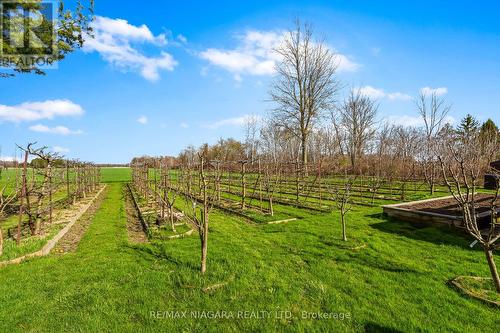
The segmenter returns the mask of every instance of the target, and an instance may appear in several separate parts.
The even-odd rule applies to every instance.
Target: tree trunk
[[[346,232],[345,214],[346,213],[341,213],[342,232],[342,237],[343,241],[347,241]]]
[[[169,206],[169,210],[170,220],[171,227],[173,232],[176,232],[174,222],[173,205],[171,206]]]
[[[19,200],[19,212],[18,217],[17,234],[16,241],[17,245],[20,245],[21,238],[21,234],[22,222],[25,208],[24,205],[24,199],[26,199],[27,203],[27,207],[29,207],[29,203],[28,202],[29,200],[27,196],[27,163],[29,155],[29,154],[26,150],[24,158],[22,175],[21,194]]]
[[[167,199],[166,196],[166,191],[164,188],[163,193],[163,194],[161,202],[160,216],[163,221],[165,217],[165,207],[166,205],[165,200]]]
[[[53,187],[52,180],[52,173],[51,166],[49,163],[48,167],[49,171],[48,169],[49,180],[48,178],[49,186],[49,224],[52,224],[53,220],[53,192],[52,185]]]
[[[33,234],[35,235],[39,235],[41,231],[42,221],[43,220],[42,211],[43,199],[45,195],[45,193],[47,189],[49,168],[47,168],[44,175],[44,179],[42,184],[40,197],[38,197],[38,199],[35,218],[34,230]]]
[[[216,180],[217,202],[219,205],[221,201],[221,187],[220,183],[221,181],[218,177]]]
[[[0,228],[0,257],[3,253],[3,235],[1,227]]]
[[[304,134],[302,134],[302,140],[301,145],[302,143],[301,152],[301,158],[303,166],[303,171],[306,176],[308,175],[308,171],[307,162],[308,164],[307,155],[307,136]]]
[[[354,172],[356,168],[356,153],[353,151],[351,151],[350,154],[351,166],[353,170]]]
[[[209,202],[207,184],[204,173],[204,160],[202,157],[201,161],[201,165],[200,180],[203,186],[202,191],[203,189],[203,200],[202,221],[202,225],[199,227],[202,228],[200,238],[201,236],[201,273],[204,274],[206,270],[206,265],[208,246],[208,235],[209,213]]]
[[[65,173],[66,179],[66,183],[67,201],[69,205],[70,203],[71,194],[70,191],[70,181],[69,168],[69,164],[67,160],[66,162],[66,175]]]
[[[496,291],[500,294],[500,280],[499,276],[494,260],[493,256],[493,252],[491,249],[485,248],[484,251],[485,251],[486,259],[487,259],[491,274],[495,287]]]
[[[241,206],[242,210],[245,210],[246,188],[245,169],[245,164],[243,161],[242,166],[241,173],[242,193]]]
[[[203,224],[202,228],[203,228],[202,234],[201,251],[201,273],[204,274],[206,270],[206,265],[208,246],[208,207],[205,206],[203,212]]]
[[[274,216],[273,206],[273,202],[272,197],[269,197],[270,214],[272,216]]]
[[[431,165],[428,168],[428,170],[424,170],[424,176],[429,186],[430,195],[434,195],[435,191],[435,167],[433,163],[431,161]]]

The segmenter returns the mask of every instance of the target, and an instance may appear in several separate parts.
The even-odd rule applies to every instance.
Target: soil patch
[[[96,212],[100,207],[103,201],[106,196],[106,189],[105,189],[80,218],[64,236],[58,241],[57,245],[53,248],[53,253],[59,254],[63,254],[76,251],[78,244],[90,225]]]
[[[132,200],[130,191],[124,187],[123,191],[125,200],[125,204],[127,219],[127,224],[128,238],[131,243],[147,243],[148,239],[145,233],[142,225],[137,211]]]
[[[455,200],[452,196],[451,198],[444,198],[439,200],[425,201],[419,203],[415,203],[407,205],[401,205],[400,208],[410,209],[418,211],[428,212],[441,214],[460,217],[462,214],[460,208]],[[476,194],[476,210],[478,214],[490,211],[491,200],[493,199],[493,195],[489,194]],[[497,200],[497,205],[500,205],[500,200]]]

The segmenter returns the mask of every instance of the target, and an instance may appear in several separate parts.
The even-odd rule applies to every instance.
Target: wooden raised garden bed
[[[386,205],[382,206],[385,214],[391,217],[410,222],[434,224],[440,224],[451,225],[459,228],[463,227],[462,217],[462,213],[453,196],[446,196],[448,197],[435,198],[417,201],[395,204]],[[478,220],[481,227],[487,227],[490,222],[490,204],[492,196],[489,194],[476,194],[476,208]]]

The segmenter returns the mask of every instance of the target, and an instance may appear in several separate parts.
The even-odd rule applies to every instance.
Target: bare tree
[[[252,164],[256,159],[259,142],[257,137],[259,121],[259,117],[255,115],[250,115],[246,120],[244,125],[245,127],[245,139],[246,157]]]
[[[267,195],[268,202],[269,206],[269,214],[274,217],[273,200],[274,196],[281,181],[281,169],[277,163],[266,163],[264,171],[264,189]]]
[[[270,97],[277,105],[273,113],[275,122],[288,130],[301,140],[301,161],[304,166],[304,170],[307,174],[307,165],[308,157],[307,146],[309,135],[316,121],[321,117],[325,110],[331,109],[334,102],[334,98],[340,86],[336,76],[338,65],[338,58],[334,51],[328,48],[325,42],[313,40],[313,31],[310,25],[306,24],[302,25],[297,19],[294,30],[288,32],[282,42],[275,50],[281,59],[276,66],[277,76],[270,89]]]
[[[363,154],[369,141],[373,138],[376,132],[374,126],[378,109],[378,105],[372,99],[365,95],[358,89],[352,89],[349,95],[339,109],[339,121],[345,133],[346,143],[346,149],[350,159],[353,169],[358,168],[358,160]]]
[[[500,199],[499,193],[500,187],[498,183],[496,193],[490,197],[489,211],[491,216],[488,229],[482,229],[478,220],[478,199],[477,188],[488,161],[487,155],[482,154],[480,147],[480,139],[478,130],[462,136],[456,135],[451,135],[447,137],[444,143],[436,145],[437,156],[440,166],[440,170],[446,185],[457,203],[462,213],[463,221],[465,227],[468,232],[482,247],[486,257],[495,288],[500,294],[500,280],[493,256],[493,251],[499,248],[500,244],[496,244],[500,238],[500,234],[498,218]],[[499,148],[497,143],[496,149]]]
[[[445,104],[445,100],[438,95],[437,92],[428,93],[422,90],[416,102],[417,110],[421,117],[424,123],[424,144],[421,151],[421,162],[425,180],[429,187],[431,195],[435,192],[436,179],[439,174],[439,169],[437,159],[435,155],[437,136],[444,124],[445,119],[451,107],[450,105]]]
[[[392,167],[390,168],[391,174],[390,179],[396,175],[399,186],[400,196],[400,200],[406,200],[406,196],[408,184],[412,179],[414,180],[416,172],[416,157],[421,145],[421,132],[416,128],[412,127],[396,126],[393,131],[391,140],[394,151],[392,153]]]
[[[175,215],[174,208],[177,197],[177,192],[173,186],[167,158],[159,160],[160,172],[160,178],[158,186],[158,190],[156,192],[158,200],[161,206],[160,213],[160,219],[164,221],[165,215],[165,205],[168,210],[169,220],[170,226],[173,232],[176,232],[175,225]]]
[[[190,219],[193,223],[198,232],[200,238],[201,258],[201,262],[200,269],[202,274],[206,272],[207,265],[208,247],[209,219],[210,211],[213,209],[217,194],[216,188],[210,189],[208,169],[211,165],[207,161],[206,157],[208,154],[208,145],[204,145],[197,156],[198,171],[199,183],[201,195],[197,196],[198,191],[184,181],[179,185],[183,187],[186,201],[191,203],[186,212],[190,215]],[[190,177],[190,168],[194,165],[189,162],[184,167],[183,173]],[[215,176],[216,181],[220,181],[219,169],[215,169]]]
[[[329,190],[332,198],[336,203],[337,208],[339,211],[341,216],[342,236],[342,241],[347,241],[346,226],[346,216],[348,212],[352,210],[352,189],[355,181],[355,177],[351,177],[346,174],[341,185]]]
[[[61,157],[56,153],[46,151],[47,147],[34,148],[34,144],[29,144],[26,148],[18,147],[26,152],[26,154],[40,158],[46,165],[43,169],[41,184],[38,186],[34,186],[30,194],[34,194],[35,197],[34,210],[31,210],[31,205],[27,205],[26,213],[29,215],[30,223],[30,227],[33,235],[39,235],[43,230],[43,217],[45,210],[43,206],[45,197],[49,197],[48,208],[49,218],[52,219],[52,183],[51,185],[52,178],[52,165],[53,161]],[[36,180],[32,181],[35,185]]]
[[[6,181],[0,187],[0,222],[2,218],[5,210],[17,197],[17,189],[15,190],[10,190],[10,192],[7,191],[9,186],[11,183],[10,177],[7,174],[6,179]],[[1,225],[0,227],[0,256],[2,255],[3,251],[3,235]],[[0,174],[0,178],[1,180],[1,176]]]

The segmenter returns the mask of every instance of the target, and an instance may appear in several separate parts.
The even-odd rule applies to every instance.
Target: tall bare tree
[[[416,158],[417,154],[420,150],[422,134],[419,129],[412,127],[396,126],[392,132],[392,140],[391,138],[393,148],[391,164],[388,170],[390,174],[388,178],[392,181],[393,177],[397,177],[400,194],[400,200],[406,200],[407,187],[409,182],[415,178],[416,174]]]
[[[451,107],[452,106],[446,104],[444,98],[440,97],[435,91],[430,93],[430,94],[422,90],[418,98],[415,103],[418,111],[424,123],[424,144],[421,151],[421,161],[425,179],[429,187],[431,195],[434,194],[436,183],[436,179],[439,174],[439,169],[437,159],[435,155],[435,150],[437,142],[437,137],[444,124],[447,115]]]
[[[378,110],[378,106],[374,100],[363,94],[361,90],[357,89],[352,89],[349,95],[339,109],[339,121],[345,133],[346,145],[346,149],[350,159],[353,170],[357,167],[358,160],[363,154],[369,142],[374,136],[376,131],[374,127]]]
[[[259,117],[255,115],[250,115],[246,120],[244,125],[245,133],[245,143],[246,157],[252,164],[256,159],[256,157],[259,144],[258,137],[257,138],[259,123]]]
[[[301,161],[307,174],[308,150],[307,152],[309,134],[317,121],[325,111],[332,108],[335,96],[340,87],[336,75],[339,61],[336,53],[329,48],[324,41],[313,40],[313,31],[310,25],[304,24],[297,20],[294,29],[288,32],[281,43],[275,50],[281,59],[276,66],[277,76],[271,86],[269,93],[271,98],[276,104],[273,114],[275,122],[287,129],[301,140]]]

